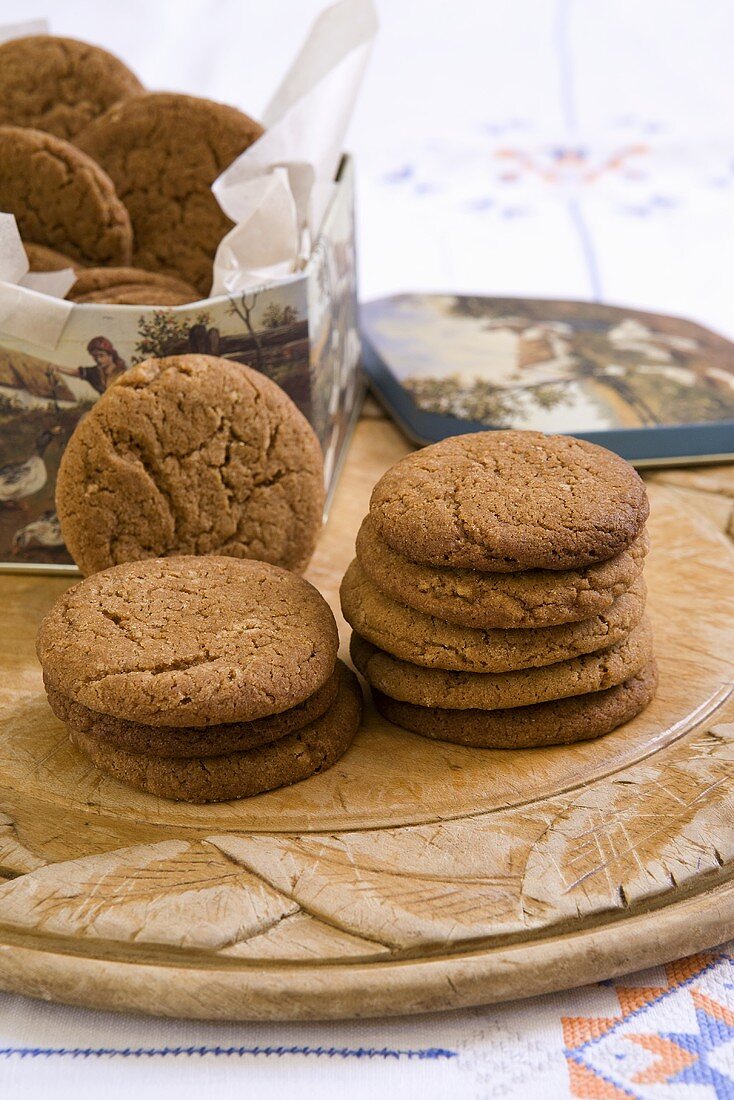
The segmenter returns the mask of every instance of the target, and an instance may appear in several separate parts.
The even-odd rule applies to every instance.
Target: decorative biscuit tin
[[[352,161],[343,158],[333,198],[307,266],[285,282],[262,286],[239,296],[222,296],[175,308],[108,305],[75,305],[54,350],[0,334],[0,570],[62,571],[75,569],[62,540],[54,504],[56,473],[64,447],[79,420],[120,373],[147,357],[194,352],[218,355],[250,365],[274,380],[288,393],[313,425],[324,451],[327,505],[336,481],[341,457],[361,396],[357,318]]]

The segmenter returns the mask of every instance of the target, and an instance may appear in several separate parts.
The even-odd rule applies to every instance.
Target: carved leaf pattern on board
[[[36,855],[20,842],[15,825],[11,817],[0,811],[0,882],[4,879],[27,873],[45,865],[48,861]]]
[[[588,916],[653,900],[674,881],[717,872],[734,860],[734,723],[676,744],[649,760],[571,792],[524,807],[462,819],[400,828],[305,835],[267,834],[213,836],[204,841],[167,841],[122,849],[42,867],[0,887],[0,920],[5,924],[61,935],[94,937],[122,942],[177,945],[243,960],[371,959],[402,952],[447,947],[570,926]]]
[[[663,771],[655,763],[641,764],[580,792],[571,805],[564,809],[529,854],[523,890],[525,908],[532,912],[538,903],[545,910],[552,903],[558,918],[579,919],[606,908],[626,908],[711,873],[734,860],[734,724],[717,727],[688,743],[685,758],[674,756]]]
[[[370,956],[385,952],[379,945],[365,944],[299,912],[298,904],[206,842],[174,840],[125,848],[48,865],[0,887],[0,921],[6,925],[58,935],[173,946],[208,951],[239,947],[235,954],[247,956],[244,945],[251,942],[259,957],[267,957],[274,945],[287,942],[282,932],[265,938],[291,919],[301,917],[290,930],[295,933],[285,953],[289,958],[350,955]]]
[[[303,912],[299,911],[285,918],[262,933],[224,949],[220,954],[245,959],[283,961],[301,961],[348,959],[352,961],[390,955],[389,949],[383,945],[370,942],[342,931]]]
[[[270,835],[211,837],[209,841],[297,902],[304,911],[348,933],[400,950],[486,936],[517,926],[518,883],[499,874],[476,878],[435,873],[428,862],[424,867],[406,864],[400,842],[402,829],[393,829],[369,834],[376,852],[362,856],[355,853],[352,843],[360,834],[339,834],[332,837],[309,836],[281,837]],[[444,827],[453,832],[453,823]]]
[[[259,933],[297,909],[296,905],[206,844],[174,840],[128,848],[49,865],[0,887],[0,919],[6,924],[59,935],[93,937],[133,943],[142,942],[215,949]]]
[[[718,870],[734,859],[734,725],[722,726],[655,761],[642,763],[566,796],[546,800],[529,807],[436,824],[330,835],[277,836],[269,835],[209,837],[216,846],[295,901],[308,913],[332,922],[346,932],[389,945],[394,950],[437,947],[542,930],[653,898],[672,883]]]

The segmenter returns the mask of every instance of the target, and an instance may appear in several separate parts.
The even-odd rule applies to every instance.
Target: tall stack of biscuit
[[[356,676],[337,659],[338,635],[332,611],[315,588],[296,575],[262,562],[217,556],[182,556],[125,563],[97,573],[66,591],[44,619],[38,636],[37,650],[52,711],[68,726],[72,742],[101,770],[130,785],[162,797],[195,803],[242,798],[295,782],[328,768],[346,751],[360,724],[362,699]]]
[[[639,713],[650,702],[658,683],[642,571],[649,543],[645,527],[649,509],[644,484],[630,465],[606,449],[566,436],[546,436],[536,432],[497,431],[450,438],[402,459],[379,480],[357,539],[356,553],[341,586],[342,609],[353,630],[351,651],[355,665],[371,685],[377,709],[393,723],[426,736],[478,747],[525,747],[570,743],[602,736]]]

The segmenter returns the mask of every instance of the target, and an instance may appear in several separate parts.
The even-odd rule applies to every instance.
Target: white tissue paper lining
[[[30,273],[28,259],[13,215],[0,212],[0,332],[50,348],[57,345],[74,304],[65,300],[64,296],[77,279],[72,268],[52,272]]]
[[[253,286],[286,279],[305,265],[333,192],[344,140],[377,28],[377,16],[371,0],[340,0],[318,16],[307,39],[262,116],[266,132],[219,176],[211,188],[222,210],[236,225],[221,241],[215,256],[211,296],[240,293]],[[63,298],[76,280],[73,270],[31,273],[14,215],[0,212],[0,332],[52,349],[57,345],[74,304]],[[0,28],[0,41],[49,30],[44,20]]]
[[[215,258],[212,294],[240,293],[252,286],[287,277],[301,268],[307,260],[335,186],[335,176],[342,156],[344,140],[377,29],[376,13],[371,0],[341,0],[320,14],[301,50],[263,114],[265,133],[221,174],[211,187],[224,213],[238,224],[221,241]]]

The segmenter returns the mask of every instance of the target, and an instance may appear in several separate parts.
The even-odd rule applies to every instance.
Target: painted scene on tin
[[[734,344],[708,329],[683,319],[593,303],[440,295],[402,295],[367,303],[362,314],[365,331],[377,353],[420,410],[497,427],[569,432],[586,432],[685,423],[704,423],[734,418]]]

